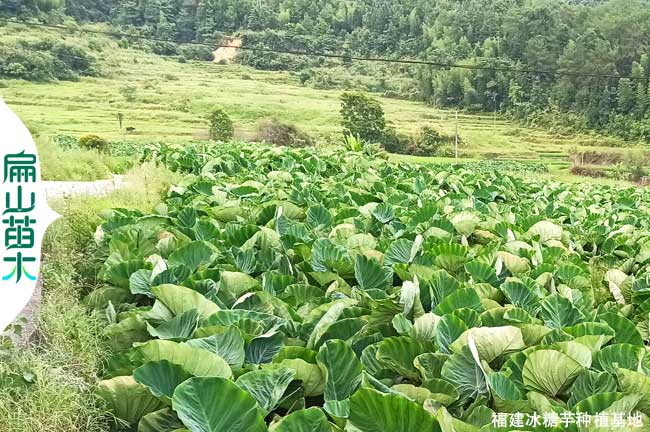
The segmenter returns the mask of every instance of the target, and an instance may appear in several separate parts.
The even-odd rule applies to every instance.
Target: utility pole
[[[454,149],[455,159],[458,159],[458,111],[456,108],[455,117],[455,132],[454,145]]]

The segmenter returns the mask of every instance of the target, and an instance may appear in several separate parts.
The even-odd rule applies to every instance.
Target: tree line
[[[412,75],[417,86],[416,97],[436,105],[470,110],[503,112],[529,123],[553,127],[559,130],[596,130],[616,134],[631,140],[650,140],[650,0],[461,0],[239,0],[0,0],[0,13],[7,15],[65,14],[79,21],[106,21],[123,27],[136,27],[144,34],[180,42],[197,41],[211,42],[223,35],[243,34],[248,43],[286,49],[415,58],[444,63],[459,63],[497,69],[505,68],[628,76],[633,79],[567,76],[550,73],[519,73],[491,70],[442,69],[423,66],[399,70]],[[271,69],[298,69],[311,66],[310,60],[271,54],[248,53],[242,59],[256,66]]]

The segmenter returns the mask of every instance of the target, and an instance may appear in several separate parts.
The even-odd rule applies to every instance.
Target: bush
[[[215,106],[208,116],[209,126],[209,136],[211,140],[228,141],[234,136],[234,127],[232,121],[223,107]]]
[[[124,85],[126,86],[122,86],[119,90],[123,97],[129,102],[133,102],[136,100],[137,96],[137,87],[133,85]]]
[[[87,149],[91,149],[101,151],[105,151],[107,148],[109,143],[104,139],[96,135],[84,135],[79,140],[79,144],[81,148]]]
[[[408,154],[409,144],[410,146],[410,140],[408,136],[404,134],[400,133],[393,127],[389,127],[385,129],[385,130],[381,138],[381,143],[386,151],[390,153],[403,154]]]
[[[212,61],[214,58],[213,51],[211,48],[203,46],[182,46],[178,51],[181,56],[188,60],[208,61]]]
[[[87,54],[85,48],[66,42],[57,41],[49,38],[35,41],[19,40],[15,42],[8,42],[0,45],[0,78],[21,79],[33,81],[75,80],[82,76],[88,76],[97,75],[93,57]]]
[[[412,155],[421,156],[431,156],[436,155],[440,148],[443,144],[451,141],[450,137],[444,136],[434,129],[424,125],[413,138],[409,147],[408,153]]]
[[[314,144],[313,138],[303,131],[291,124],[284,123],[275,118],[261,120],[257,125],[255,139],[257,141],[293,147],[301,147],[310,146]]]
[[[340,96],[341,104],[341,110],[342,124],[344,128],[344,134],[358,136],[366,142],[381,142],[384,135],[385,123],[384,112],[379,102],[371,97],[365,94],[357,92],[345,92]]]

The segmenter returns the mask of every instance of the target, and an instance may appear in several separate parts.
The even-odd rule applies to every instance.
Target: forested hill
[[[134,26],[153,36],[181,41],[212,41],[221,34],[246,33],[248,43],[280,48],[428,59],[443,63],[462,63],[493,67],[630,76],[634,79],[563,76],[545,73],[519,73],[421,67],[410,72],[418,81],[417,97],[440,105],[470,109],[506,111],[529,122],[611,132],[633,140],[650,140],[650,90],[647,79],[650,75],[650,0],[575,0],[571,1],[551,0],[263,0],[66,0],[0,0],[0,12],[11,15],[36,15],[40,12],[60,11],[80,21],[108,21],[121,26]],[[259,67],[299,69],[311,66],[308,61],[257,55],[257,61],[248,60]]]

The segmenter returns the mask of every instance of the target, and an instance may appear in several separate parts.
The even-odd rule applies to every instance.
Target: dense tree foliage
[[[319,50],[366,55],[420,58],[442,63],[459,63],[490,68],[512,68],[550,72],[516,73],[506,71],[423,68],[409,71],[418,83],[417,97],[437,105],[476,110],[504,111],[529,122],[564,128],[608,130],[632,139],[650,139],[650,88],[650,2],[646,0],[537,0],[387,0],[380,2],[368,0],[68,0],[63,4],[54,0],[0,0],[0,13],[22,14],[61,8],[78,20],[106,20],[124,26],[133,26],[150,35],[182,41],[211,41],[223,34],[243,33],[247,43],[286,49]],[[297,69],[314,64],[316,60],[250,52],[241,59],[257,67],[273,69]],[[629,79],[556,75],[550,71],[633,76]]]

